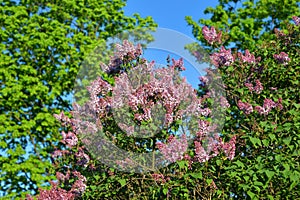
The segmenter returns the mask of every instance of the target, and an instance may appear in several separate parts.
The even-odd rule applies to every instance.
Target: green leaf
[[[198,179],[202,179],[202,172],[199,172],[195,173],[190,173],[190,177],[191,176],[194,178]]]
[[[269,181],[273,176],[274,176],[275,172],[268,170],[266,170],[265,173],[267,176]]]
[[[253,192],[249,191],[247,191],[247,193],[251,199],[254,199],[255,195],[256,196]]]
[[[168,188],[163,188],[163,194],[166,195],[167,195],[168,192]]]
[[[261,140],[258,138],[253,137],[249,137],[249,138],[251,142],[254,146],[255,147],[261,146]]]
[[[121,184],[121,188],[122,187],[126,185],[126,179],[120,179],[117,181]]]

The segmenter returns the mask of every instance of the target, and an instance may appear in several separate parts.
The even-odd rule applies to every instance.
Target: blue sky
[[[139,13],[142,17],[151,16],[158,23],[159,27],[167,28],[175,30],[187,35],[193,37],[192,32],[191,34],[192,29],[187,24],[185,20],[185,16],[192,16],[195,21],[201,18],[209,18],[209,15],[204,15],[204,11],[208,6],[214,7],[218,4],[218,0],[156,0],[127,0],[127,5],[124,9],[126,15],[131,15],[134,13]]]
[[[190,37],[189,41],[193,42],[197,40],[195,40],[192,34],[192,29],[185,20],[185,16],[192,16],[193,19],[197,21],[201,18],[209,18],[211,15],[204,15],[204,11],[208,6],[215,7],[219,1],[215,0],[206,1],[202,0],[184,0],[186,1],[174,0],[128,0],[127,5],[124,9],[126,15],[131,15],[137,12],[142,17],[152,16],[154,20],[158,25],[159,28],[166,28],[171,31],[173,30],[180,34],[184,34],[186,37]],[[196,62],[189,62],[192,60],[185,57],[180,53],[176,53],[154,49],[145,50],[144,57],[151,61],[154,60],[158,63],[162,64],[166,64],[164,59],[169,55],[177,59],[183,56],[184,60],[185,66],[187,70],[181,74],[185,76],[188,82],[195,88],[197,88],[197,84],[199,83],[198,78],[200,75],[204,75],[204,72],[196,69],[203,68],[206,66],[196,66]],[[177,52],[183,50],[183,47],[179,46],[177,48]],[[174,41],[175,44],[180,42]]]

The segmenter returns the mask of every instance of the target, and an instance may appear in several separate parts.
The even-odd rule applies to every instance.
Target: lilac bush
[[[83,174],[96,173],[93,171],[99,167],[93,163],[103,166],[107,164],[98,161],[92,147],[97,144],[97,132],[101,130],[117,145],[122,143],[121,147],[145,152],[160,153],[163,159],[170,164],[182,161],[189,163],[191,171],[193,163],[202,163],[222,153],[230,159],[234,159],[235,149],[235,136],[228,142],[224,142],[218,133],[214,133],[215,129],[210,119],[211,109],[204,104],[216,94],[213,90],[208,90],[203,98],[199,98],[196,91],[187,83],[185,79],[180,77],[180,72],[185,70],[183,59],[175,60],[165,68],[155,68],[155,63],[141,58],[142,50],[140,45],[134,46],[129,41],[124,41],[122,45],[117,43],[115,55],[111,57],[109,65],[101,64],[106,76],[98,77],[87,89],[91,97],[83,106],[74,102],[71,119],[63,112],[54,116],[66,127],[70,128],[68,132],[62,131],[62,142],[67,149],[57,150],[52,154],[58,170],[56,175],[58,181],[48,193],[43,190],[38,198],[44,198],[48,195],[53,196],[61,194],[63,199],[72,199],[83,194],[88,184],[92,185]],[[115,164],[120,166],[119,170],[123,168],[134,167],[137,162],[129,157],[123,160],[115,160]],[[158,168],[152,168],[152,172],[147,172],[152,180],[166,182],[163,175],[155,175]],[[136,133],[149,138],[143,139],[149,147],[140,149],[141,140],[134,138]],[[180,136],[175,133],[186,126],[191,128],[188,136],[184,132]],[[223,108],[230,106],[225,98],[221,96],[220,101]],[[212,81],[213,77],[208,76],[201,78],[206,85]],[[111,176],[116,176],[111,170],[107,170]],[[77,179],[70,182],[71,175]],[[113,77],[112,82],[104,78]],[[151,124],[156,125],[153,129],[149,128]],[[97,146],[99,153],[101,154],[101,147]],[[220,34],[214,39],[219,40]],[[232,58],[228,57],[229,61],[232,62]],[[65,168],[68,172],[62,172]],[[129,142],[124,144],[125,140]]]
[[[255,199],[266,197],[289,195],[295,197],[299,186],[300,173],[296,166],[300,157],[296,157],[299,125],[299,108],[300,102],[297,78],[299,56],[297,48],[293,45],[299,42],[298,26],[290,26],[287,34],[275,29],[278,41],[266,43],[263,47],[254,52],[236,52],[222,46],[225,33],[217,32],[215,28],[203,28],[203,34],[208,43],[220,48],[210,56],[213,67],[207,69],[207,75],[200,77],[199,91],[195,91],[179,74],[185,69],[183,60],[174,60],[165,68],[155,68],[155,63],[141,58],[142,48],[126,41],[116,46],[117,50],[108,65],[102,64],[104,71],[103,76],[97,78],[88,88],[90,98],[84,105],[74,104],[70,119],[64,112],[54,116],[65,126],[69,127],[69,131],[62,132],[62,143],[66,145],[66,149],[56,150],[53,155],[57,172],[57,181],[48,192],[42,189],[37,199],[58,198],[62,199],[83,198],[113,199],[148,198],[158,199],[165,198],[227,198],[233,193]],[[139,160],[129,156],[121,160],[115,159],[116,164],[121,166],[117,169],[99,162],[95,153],[91,153],[93,145],[98,145],[96,149],[107,148],[106,144],[95,141],[99,129],[115,146],[137,153],[152,153],[154,158],[160,152],[163,163],[168,162],[167,166],[160,168],[147,165]],[[211,107],[217,100],[220,109],[227,111],[225,127],[219,131],[213,118],[218,115]],[[226,96],[216,97],[219,92],[208,87],[214,80],[222,78],[224,82],[222,87],[226,89]],[[104,153],[101,157],[120,158],[120,154],[113,157]],[[136,167],[141,171],[121,171]],[[214,75],[213,71],[220,71],[221,76]],[[298,25],[299,18],[294,17],[295,24]],[[190,131],[186,131],[185,127],[189,127]],[[157,126],[150,126],[154,122]],[[144,167],[150,170],[143,171]]]

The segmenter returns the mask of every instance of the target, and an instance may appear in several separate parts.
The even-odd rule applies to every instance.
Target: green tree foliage
[[[121,9],[126,5],[126,1],[118,0],[67,0],[63,1],[43,0],[22,0],[18,1],[0,0],[0,47],[1,51],[0,58],[0,156],[0,194],[10,198],[18,196],[23,192],[37,191],[38,187],[46,186],[47,181],[53,179],[53,173],[50,156],[61,138],[59,133],[60,127],[53,114],[61,110],[67,111],[71,109],[70,102],[66,97],[70,94],[79,68],[85,56],[101,41],[105,41],[108,37],[129,29],[140,28],[152,28],[156,26],[151,17],[142,18],[138,15],[131,17],[125,16]]]
[[[300,111],[300,91],[299,87],[300,73],[300,66],[299,47],[300,37],[299,26],[287,24],[283,27],[287,30],[286,34],[280,31],[273,35],[277,40],[268,40],[264,42],[254,51],[252,55],[259,59],[252,63],[242,62],[245,58],[241,57],[241,53],[235,55],[236,61],[230,65],[220,67],[222,79],[227,87],[227,98],[231,106],[228,110],[228,113],[223,131],[237,134],[239,138],[236,145],[236,156],[234,161],[229,163],[227,162],[218,170],[213,170],[216,177],[216,184],[218,188],[215,199],[223,198],[228,199],[231,194],[234,199],[297,199],[300,194],[300,181],[299,183],[300,173],[299,159],[300,151]],[[245,109],[243,107],[241,102],[248,103]],[[217,163],[210,163],[210,165],[217,166]],[[268,105],[274,108],[268,110]],[[282,104],[282,108],[277,105]]]
[[[203,13],[212,15],[210,19],[200,19],[197,24],[190,16],[185,17],[188,23],[192,27],[194,36],[200,41],[204,43],[204,39],[201,33],[202,29],[200,25],[213,26],[224,33],[227,32],[225,46],[231,45],[233,47],[243,50],[247,49],[254,50],[256,46],[272,36],[270,33],[276,28],[285,23],[284,20],[290,20],[293,15],[300,16],[299,1],[295,0],[219,0],[219,4],[215,8],[209,7]]]
[[[216,167],[221,161],[216,159],[216,163],[210,163],[211,168],[216,170],[211,170],[216,177],[215,181],[218,188],[215,198],[258,199],[296,199],[299,195],[299,178],[300,174],[299,157],[300,150],[299,113],[300,104],[299,89],[300,70],[299,65],[299,18],[296,26],[290,24],[294,15],[299,16],[299,1],[227,1],[219,0],[220,4],[215,8],[207,8],[205,12],[213,15],[210,20],[201,19],[199,25],[187,16],[187,21],[193,28],[193,34],[211,53],[212,57],[218,57],[215,53],[220,51],[220,46],[233,46],[232,53],[237,61],[227,66],[222,65],[219,69],[226,87],[228,101],[231,104],[223,131],[238,134],[237,149],[235,161],[229,163],[225,162],[221,169]],[[223,40],[219,45],[218,40],[211,46],[202,34],[203,30],[200,24],[216,28],[217,32],[222,31]],[[282,99],[283,110],[274,109],[267,115],[261,115],[257,110],[262,109],[256,106],[263,106],[266,98],[276,101]],[[261,58],[251,64],[238,61],[242,57],[236,52],[245,53],[247,49],[253,52],[253,56]],[[251,114],[245,114],[246,109],[240,109],[239,101],[249,103],[254,110]],[[260,93],[256,93],[251,87],[255,87],[258,79],[264,88]],[[288,62],[277,60],[280,54],[289,58]],[[218,56],[224,56],[229,53],[224,51]],[[190,44],[189,49],[195,51],[194,46]]]

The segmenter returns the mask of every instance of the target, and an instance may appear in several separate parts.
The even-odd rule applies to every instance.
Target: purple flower
[[[300,24],[300,18],[296,16],[293,16],[292,18],[294,22],[297,26]]]
[[[198,85],[204,86],[207,85],[207,84],[209,80],[207,77],[208,76],[200,76],[199,79],[201,82],[202,83]]]
[[[186,69],[184,66],[183,62],[183,58],[181,58],[178,60],[172,59],[173,65],[170,67],[172,67],[179,70],[180,71],[185,71]]]
[[[159,174],[155,173],[151,175],[154,180],[158,183],[163,183],[161,184],[167,183],[165,182],[169,180],[169,176],[168,178],[164,178],[166,177],[162,174]]]
[[[63,189],[57,187],[57,186],[58,185],[53,182],[51,182],[52,187],[50,188],[52,189],[48,190],[39,189],[39,194],[37,197],[38,200],[48,200],[52,199],[71,200],[75,199],[76,195],[69,191],[67,191]],[[28,200],[32,200],[33,198],[29,195],[27,195],[26,198]]]
[[[258,80],[255,80],[256,84],[254,88],[254,91],[258,94],[260,94],[263,89],[262,83]]]
[[[53,116],[62,123],[63,127],[64,126],[71,124],[71,121],[69,117],[64,114],[64,112],[59,113],[61,114],[54,114]]]
[[[289,55],[284,52],[279,53],[281,54],[274,54],[274,58],[280,63],[285,65],[289,63],[288,62],[290,61],[290,58],[287,56]]]
[[[251,64],[256,62],[255,56],[249,52],[248,48],[246,51],[245,49],[245,56],[241,53],[239,51],[238,56],[241,60],[243,61],[241,62],[249,62],[247,63]]]
[[[85,154],[83,149],[81,146],[76,153],[75,155],[77,159],[77,164],[82,166],[87,167],[87,163],[89,162],[90,158],[87,154]]]
[[[245,83],[244,85],[252,92],[254,89],[253,84],[251,83]]]
[[[263,106],[256,106],[255,109],[259,114],[263,115],[267,115],[273,108],[278,107],[281,109],[282,109],[282,103],[281,105],[282,100],[280,98],[277,103],[276,103],[270,99],[265,98]]]
[[[276,28],[275,29],[275,34],[277,37],[278,38],[284,38],[286,35],[283,31]]]
[[[230,106],[230,105],[225,97],[221,96],[220,99],[220,106],[224,108],[229,108]]]
[[[210,56],[212,64],[213,64],[218,68],[222,66],[227,66],[231,65],[234,61],[234,58],[232,54],[231,53],[231,49],[227,50],[222,46],[219,53],[214,53]]]
[[[71,148],[77,144],[78,140],[77,136],[72,132],[69,131],[67,134],[63,131],[62,130],[62,134],[61,132],[63,138],[62,143],[66,144],[67,146]]]
[[[242,102],[240,99],[238,102],[238,105],[239,109],[244,111],[246,115],[247,113],[247,115],[250,114],[252,111],[253,113],[253,108],[251,104]]]
[[[195,148],[195,155],[196,153],[195,157],[198,162],[205,162],[209,160],[210,158],[209,154],[207,153],[203,147],[200,142],[196,141],[194,142]]]
[[[122,71],[122,67],[123,62],[128,62],[132,60],[137,59],[142,53],[142,48],[140,44],[139,44],[136,46],[133,45],[133,44],[126,40],[125,41],[124,39],[123,44],[116,44],[116,50],[115,54],[110,60],[108,66],[104,64],[101,64],[101,66],[102,70],[109,74],[114,74],[119,72]]]
[[[139,43],[136,47],[131,43],[127,40],[124,40],[122,45],[120,44],[116,44],[116,50],[117,48],[116,56],[123,60],[125,56],[128,56],[129,59],[132,60],[136,58],[142,54],[142,49],[140,44]]]
[[[184,153],[187,151],[188,145],[187,139],[185,134],[183,134],[181,138],[182,139],[176,139],[175,136],[171,135],[168,139],[167,144],[166,144],[159,142],[156,143],[157,147],[160,151],[165,157],[168,161],[172,162],[176,162],[178,160],[182,160],[184,157]]]
[[[232,160],[234,157],[235,156],[235,152],[236,146],[235,147],[236,141],[236,136],[233,136],[230,140],[229,142],[225,143],[222,141],[220,141],[220,148],[223,149],[224,152],[228,159]]]
[[[210,29],[206,26],[205,25],[202,29],[202,33],[206,41],[210,44],[214,44],[216,42],[220,44],[222,41],[221,42],[222,32],[217,33],[214,27],[211,27]]]

